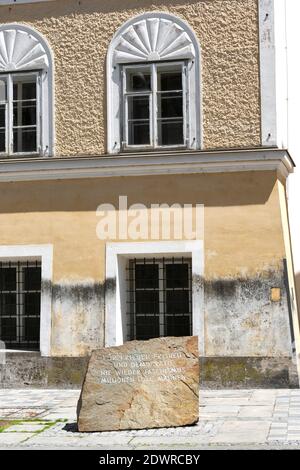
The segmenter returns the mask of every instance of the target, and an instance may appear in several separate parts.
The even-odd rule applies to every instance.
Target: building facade
[[[59,0],[29,1],[0,1],[0,334],[7,364],[0,366],[2,385],[72,386],[80,384],[88,355],[93,349],[151,337],[194,334],[198,336],[202,386],[298,386],[298,363],[299,330],[286,195],[286,182],[295,165],[281,137],[283,126],[278,108],[280,86],[273,38],[276,26],[273,0],[198,0],[133,1]]]

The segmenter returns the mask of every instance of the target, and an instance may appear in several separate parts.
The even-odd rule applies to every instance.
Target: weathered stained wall
[[[106,133],[105,124],[106,114],[105,61],[107,48],[116,30],[128,19],[143,12],[156,10],[169,12],[187,21],[197,34],[202,50],[203,129],[204,148],[239,147],[251,147],[260,145],[260,117],[258,39],[257,0],[159,0],[59,0],[51,2],[24,5],[0,6],[0,23],[17,22],[28,24],[35,28],[47,38],[54,52],[55,64],[55,105],[56,155],[67,156],[79,154],[100,154],[106,152]]]
[[[0,188],[0,245],[29,244],[54,244],[54,267],[52,288],[53,296],[52,339],[52,355],[83,355],[104,342],[104,288],[114,289],[114,285],[105,286],[105,242],[98,239],[96,235],[97,218],[96,211],[99,204],[110,203],[117,207],[119,194],[128,195],[128,206],[138,202],[149,206],[154,203],[204,204],[205,280],[205,356],[256,356],[289,357],[291,352],[290,328],[283,268],[283,260],[285,256],[276,172],[244,172],[240,173],[155,176],[77,180],[1,183]],[[271,301],[271,288],[281,288],[281,297],[277,302]]]

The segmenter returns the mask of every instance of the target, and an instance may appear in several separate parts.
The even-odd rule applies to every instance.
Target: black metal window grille
[[[16,349],[39,350],[40,324],[41,284],[41,263],[38,261],[27,261],[25,262],[0,262],[0,340],[4,342],[7,349]]]
[[[129,260],[127,282],[127,302],[128,306],[127,315],[127,340],[144,340],[164,336],[185,336],[192,335],[192,273],[191,258],[149,258]]]

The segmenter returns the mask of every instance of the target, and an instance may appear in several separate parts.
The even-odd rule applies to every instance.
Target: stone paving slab
[[[147,449],[187,448],[192,449],[233,447],[252,448],[256,446],[260,448],[298,448],[300,444],[300,390],[205,390],[200,392],[200,419],[196,425],[178,428],[169,428],[145,430],[135,430],[118,432],[84,433],[77,432],[76,419],[76,407],[80,390],[13,390],[1,389],[0,394],[0,420],[11,420],[14,424],[0,433],[0,448],[63,448],[134,449],[138,448]]]

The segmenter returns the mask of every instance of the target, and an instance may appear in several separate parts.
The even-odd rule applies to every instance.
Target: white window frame
[[[25,318],[31,317],[36,318],[36,315],[30,316],[24,316],[25,302],[25,296],[27,292],[24,288],[24,268],[29,267],[35,267],[37,262],[41,268],[41,264],[39,259],[34,259],[30,258],[30,259],[14,261],[8,260],[5,262],[9,265],[3,268],[7,267],[16,269],[16,290],[2,290],[0,294],[7,294],[16,293],[16,307],[17,309],[15,317],[16,319],[16,343],[26,343],[31,341],[26,340],[25,335]],[[1,315],[1,319],[6,318],[12,318],[12,315]],[[21,263],[20,267],[17,263]],[[39,315],[40,318],[40,312]]]
[[[42,356],[51,356],[51,322],[52,300],[52,294],[51,289],[53,270],[53,245],[7,245],[9,246],[0,245],[0,261],[32,261],[39,260],[41,263],[41,298],[40,321],[40,351]]]
[[[169,288],[164,285],[164,267],[168,264],[173,264],[173,259],[179,259],[183,256],[175,256],[173,257],[169,255],[168,257],[164,258],[164,262],[161,261],[162,256],[156,257],[152,257],[146,256],[150,261],[148,265],[153,263],[158,266],[158,289],[159,297],[159,334],[161,338],[165,335],[165,331],[166,325],[163,321],[168,317],[173,317],[173,315],[166,313],[166,301],[165,296],[168,291],[185,290],[188,291],[189,297],[189,305],[191,305],[192,296],[192,292],[190,288],[192,285],[192,279],[188,279],[190,285],[186,288]],[[152,291],[155,289],[149,288],[137,288],[135,285],[135,272],[132,273],[132,278],[127,280],[127,284],[133,282],[134,286],[134,295],[138,290],[145,291]],[[134,315],[135,319],[139,316],[144,317],[145,315],[144,313],[138,314],[136,312],[136,299],[135,297],[132,305],[133,311],[129,313]],[[191,269],[192,261],[191,257],[185,255],[183,264],[189,264],[189,270]],[[190,316],[192,322],[193,322],[192,311],[187,314],[186,313],[182,316]],[[141,263],[142,265],[145,258],[141,258]],[[128,261],[128,262],[132,261],[132,256]],[[151,317],[153,314],[145,314]],[[128,337],[128,331],[126,331],[126,337]],[[136,329],[136,326],[133,328]],[[127,300],[129,301],[129,297]]]
[[[123,96],[122,73],[122,67],[131,64],[137,63],[145,65],[154,62],[158,64],[170,61],[186,61],[187,73],[187,81],[188,103],[186,117],[187,123],[186,130],[186,148],[192,150],[201,149],[203,144],[202,119],[202,115],[201,111],[202,107],[201,79],[200,75],[201,65],[201,52],[197,37],[194,32],[188,24],[180,18],[164,12],[148,12],[131,19],[122,25],[113,37],[108,50],[107,60],[107,151],[111,154],[116,154],[123,151],[123,127],[122,104]],[[178,42],[178,49],[172,58],[164,59],[160,57],[159,51],[152,50],[146,58],[136,56],[138,60],[133,60],[135,49],[134,34],[131,34],[135,27],[144,22],[150,23],[154,21],[160,21],[174,25],[173,29],[177,31],[179,36],[184,35],[185,39],[190,45],[190,49],[183,47],[179,40]],[[116,53],[125,35],[126,37],[125,43],[130,35],[134,44],[129,45],[129,52],[127,58],[125,53],[122,57]],[[179,146],[162,146],[155,149],[158,150],[183,148]],[[147,146],[140,147],[132,146],[132,151],[147,150]]]
[[[41,71],[30,71],[26,72],[0,74],[0,79],[6,79],[6,87],[7,93],[6,102],[0,102],[0,104],[6,104],[5,118],[6,117],[5,135],[6,139],[5,140],[6,148],[4,152],[0,152],[0,156],[6,156],[10,157],[12,156],[41,155],[41,126],[42,122],[41,99]],[[13,149],[14,140],[13,133],[14,126],[13,125],[13,80],[16,76],[21,78],[24,77],[35,77],[36,81],[36,147],[37,151],[25,152],[14,152]],[[28,127],[34,127],[33,125]]]
[[[188,94],[188,90],[187,61],[173,61],[171,62],[158,62],[138,64],[127,64],[122,67],[122,128],[121,132],[123,136],[122,145],[122,150],[155,149],[169,149],[186,148],[188,144],[187,140],[188,126],[188,105],[189,101]],[[158,109],[157,74],[157,68],[169,68],[176,65],[182,67],[182,96],[183,118],[183,144],[163,145],[158,145]],[[128,144],[128,97],[137,95],[144,96],[149,96],[149,110],[150,144],[144,145],[133,145]],[[136,92],[127,91],[127,70],[137,71],[146,67],[150,69],[151,79],[151,90]]]
[[[39,74],[39,116],[41,116],[39,120],[39,151],[35,152],[9,153],[1,153],[0,158],[31,156],[41,156],[46,157],[53,156],[55,152],[54,129],[54,100],[53,57],[51,49],[48,43],[42,35],[29,26],[17,23],[3,24],[0,27],[0,40],[2,44],[0,51],[0,77],[12,74]],[[31,54],[33,50],[33,57]]]
[[[135,257],[146,258],[146,257],[153,258],[161,256],[168,257],[191,257],[192,263],[192,315],[193,335],[198,335],[200,357],[205,355],[204,332],[204,293],[202,280],[204,273],[204,245],[203,240],[193,240],[191,241],[132,242],[110,243],[106,243],[106,280],[110,286],[115,286],[106,290],[105,297],[105,346],[108,347],[122,345],[126,339],[126,322],[127,300],[126,290],[127,286],[126,281],[126,270],[128,259]]]

